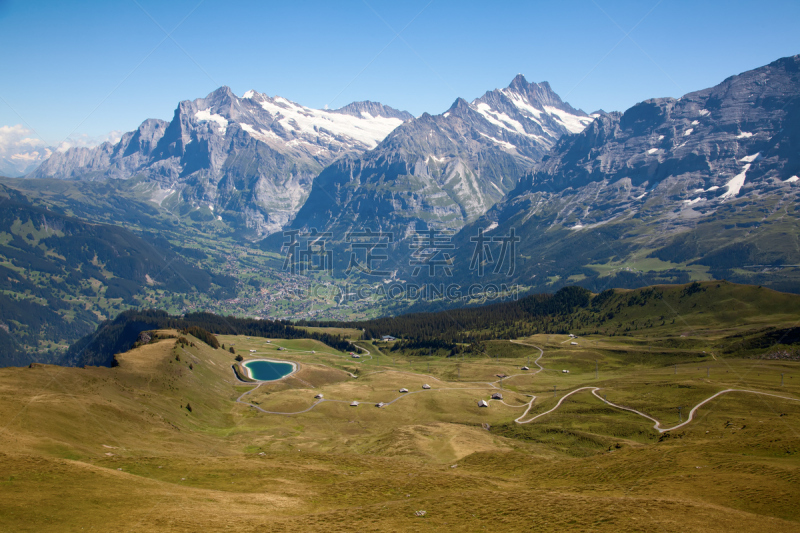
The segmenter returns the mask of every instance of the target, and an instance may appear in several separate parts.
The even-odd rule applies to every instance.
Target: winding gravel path
[[[800,399],[783,396],[765,392],[742,389],[726,389],[718,392],[697,404],[690,412],[686,421],[670,428],[662,428],[660,422],[656,419],[637,410],[612,403],[599,396],[596,391],[600,388],[594,387],[591,393],[605,403],[613,407],[623,410],[632,412],[655,422],[654,429],[661,433],[677,429],[686,425],[692,421],[697,410],[706,403],[723,394],[734,392],[738,392],[755,394],[769,396],[792,401],[800,401]]]
[[[537,397],[533,395],[530,401],[526,404],[516,406],[507,404],[502,400],[488,400],[502,403],[510,408],[526,407],[525,412],[513,421],[519,424],[528,424],[557,410],[567,398],[581,391],[590,390],[595,397],[609,406],[636,414],[654,422],[653,428],[660,433],[674,430],[682,427],[692,422],[698,409],[715,398],[727,393],[736,392],[755,394],[767,396],[793,401],[800,401],[800,399],[759,391],[743,389],[726,389],[718,392],[702,401],[692,408],[686,421],[669,428],[661,428],[661,422],[651,416],[637,410],[608,401],[596,393],[602,388],[591,386],[585,386],[574,390],[562,396],[554,407],[527,420],[524,420],[532,408]],[[383,402],[384,406],[390,405],[407,396],[426,392],[456,390],[475,390],[498,389],[497,384],[504,380],[518,376],[534,376],[546,369],[539,362],[544,353],[542,347],[515,340],[509,342],[538,349],[541,355],[533,362],[539,367],[536,371],[516,374],[502,378],[493,382],[460,382],[467,384],[480,384],[485,386],[479,387],[443,387],[417,390],[401,393],[391,401]],[[284,412],[268,411],[258,406],[243,400],[243,398],[257,390],[264,382],[260,382],[252,389],[243,393],[236,399],[236,403],[241,403],[266,414],[287,415],[296,415],[309,412],[319,405],[326,402],[350,404],[354,401],[360,403],[373,403],[365,400],[344,400],[320,399],[304,410],[293,412]],[[397,370],[382,370],[364,374],[364,377],[375,374],[389,372],[425,377],[438,381],[439,379],[431,375]],[[311,351],[291,350],[296,353],[309,353]],[[371,353],[366,348],[362,347],[367,353],[371,357]],[[336,355],[325,352],[317,352],[321,354]],[[352,378],[359,377],[348,372]]]

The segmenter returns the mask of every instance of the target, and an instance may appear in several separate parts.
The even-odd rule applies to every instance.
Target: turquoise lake
[[[243,366],[247,367],[252,378],[259,381],[270,381],[277,380],[293,372],[294,368],[294,364],[283,362],[277,362],[261,360],[243,362]]]

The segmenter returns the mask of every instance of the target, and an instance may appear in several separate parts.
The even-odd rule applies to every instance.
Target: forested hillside
[[[202,292],[222,297],[235,289],[235,280],[228,276],[214,274],[191,265],[162,238],[144,239],[124,228],[102,224],[92,224],[33,205],[20,193],[0,184],[0,336],[9,336],[0,351],[2,366],[26,364],[32,360],[47,360],[70,343],[92,331],[100,321],[129,307],[141,305],[146,292],[181,293]]]
[[[537,294],[514,301],[483,306],[426,313],[417,313],[357,322],[300,322],[310,326],[362,328],[367,339],[390,335],[399,339],[392,348],[414,350],[450,350],[453,355],[463,352],[483,352],[482,342],[496,339],[511,339],[542,333],[602,334],[612,336],[631,336],[636,332],[663,339],[678,337],[697,328],[721,327],[730,332],[730,336],[720,344],[723,349],[735,351],[755,350],[778,344],[793,344],[800,340],[796,326],[800,310],[800,296],[778,292],[760,287],[713,281],[680,285],[661,285],[633,290],[609,289],[597,294],[576,286],[565,287],[554,294]]]
[[[130,310],[122,313],[114,319],[102,323],[96,331],[73,344],[59,363],[68,366],[113,366],[115,362],[114,355],[129,350],[137,340],[141,332],[158,329],[172,329],[185,330],[189,333],[232,335],[242,335],[273,338],[292,339],[306,338],[318,340],[338,350],[359,352],[363,351],[340,336],[324,333],[308,332],[285,321],[259,320],[221,316],[209,313],[194,313],[181,316],[173,316],[163,311],[155,310]]]

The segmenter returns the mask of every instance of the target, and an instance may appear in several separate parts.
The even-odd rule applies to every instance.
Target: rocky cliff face
[[[105,143],[93,149],[77,148],[55,153],[28,177],[89,180],[138,178],[153,184],[153,199],[185,214],[194,209],[207,208],[218,216],[249,229],[251,237],[258,238],[280,230],[295,214],[307,197],[312,181],[321,170],[339,157],[359,154],[374,147],[394,128],[413,117],[409,114],[374,102],[358,102],[334,111],[309,109],[279,97],[272,97],[252,91],[239,98],[224,86],[204,98],[180,103],[171,121],[147,120],[135,131],[126,133],[117,144]]]
[[[464,233],[463,242],[480,227],[492,227],[491,234],[505,234],[513,227],[521,238],[519,267],[511,277],[527,285],[547,289],[572,281],[596,288],[717,277],[753,282],[765,280],[779,288],[800,289],[795,266],[799,261],[797,200],[800,184],[800,58],[796,55],[730,78],[712,88],[688,94],[679,99],[653,99],[637,104],[623,113],[604,114],[578,135],[561,138],[531,175],[526,176],[502,203],[498,204]]]
[[[562,142],[537,170],[536,187],[542,189],[578,188],[593,182],[629,179],[635,196],[672,184],[683,186],[685,199],[697,205],[732,199],[764,186],[772,179],[787,180],[796,169],[800,156],[793,148],[791,136],[798,131],[796,99],[798,86],[797,58],[788,58],[756,70],[732,77],[713,88],[688,94],[680,99],[652,99],[636,105],[621,115],[611,114],[598,121],[577,138]]]
[[[342,241],[349,230],[363,228],[393,232],[396,239],[404,239],[411,231],[431,228],[456,230],[479,217],[517,185],[519,178],[531,169],[562,136],[582,131],[594,118],[562,102],[546,83],[529,83],[520,74],[507,88],[491,91],[470,103],[460,98],[443,114],[434,116],[425,114],[398,127],[375,148],[358,157],[342,158],[324,170],[315,181],[309,198],[291,225],[293,229],[309,231],[313,228],[332,232],[332,241]]]

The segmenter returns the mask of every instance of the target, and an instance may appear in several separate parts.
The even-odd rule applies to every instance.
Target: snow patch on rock
[[[224,135],[227,129],[228,124],[228,120],[220,115],[211,113],[209,108],[204,110],[198,110],[195,114],[195,118],[200,122],[213,122],[217,124],[221,129],[221,134]]]
[[[746,174],[750,167],[750,163],[747,163],[744,167],[743,171],[739,174],[734,177],[725,185],[729,190],[723,194],[721,198],[724,199],[731,198],[737,196],[743,185],[744,185]]]

